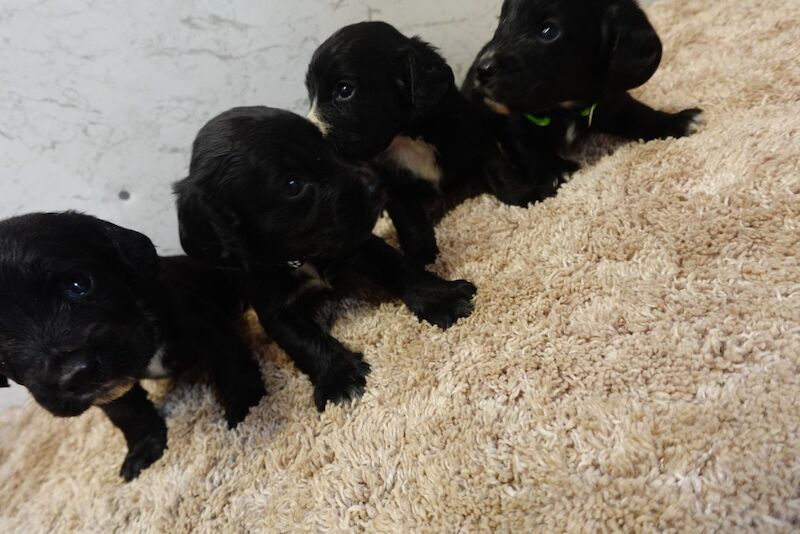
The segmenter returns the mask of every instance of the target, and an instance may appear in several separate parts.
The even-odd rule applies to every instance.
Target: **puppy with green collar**
[[[662,55],[662,44],[655,30],[635,0],[505,0],[498,27],[492,40],[482,49],[467,76],[462,90],[483,113],[486,123],[500,139],[503,147],[515,163],[527,169],[531,173],[550,177],[557,182],[563,182],[579,167],[576,163],[560,158],[556,153],[582,135],[592,132],[602,132],[632,139],[650,140],[691,135],[700,125],[701,109],[693,108],[674,113],[658,111],[635,99],[627,92],[648,81],[658,69]]]

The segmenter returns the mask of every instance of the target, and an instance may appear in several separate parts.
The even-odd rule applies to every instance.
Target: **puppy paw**
[[[360,354],[351,353],[346,356],[332,363],[332,367],[316,381],[314,392],[314,398],[316,406],[319,412],[324,412],[328,403],[340,404],[360,398],[364,393],[366,385],[366,378],[371,370],[370,365],[362,359]]]
[[[541,189],[543,198],[547,198],[556,195],[561,186],[569,181],[572,175],[580,169],[580,165],[576,162],[558,157],[556,157],[548,165],[544,175],[543,185]]]
[[[689,136],[697,132],[704,125],[703,112],[700,108],[692,108],[670,115],[661,137],[662,138],[670,138],[668,137],[679,138]]]
[[[703,110],[696,108],[692,108],[683,111],[678,114],[685,117],[687,120],[684,131],[684,136],[692,135],[700,130],[705,124],[705,116]]]
[[[469,317],[474,309],[473,299],[477,292],[475,285],[463,280],[449,282],[439,279],[436,284],[421,288],[415,295],[408,299],[408,305],[418,318],[443,329],[447,329],[454,325],[459,319]]]
[[[166,425],[162,431],[145,437],[129,447],[130,448],[120,471],[120,475],[126,482],[130,482],[139,476],[141,472],[153,464],[161,458],[167,447]]]
[[[580,169],[580,165],[570,160],[555,156],[534,173],[535,186],[532,191],[528,203],[535,203],[556,196],[562,185],[568,182],[573,174]]]
[[[249,413],[251,409],[259,404],[261,400],[266,394],[266,389],[263,384],[260,373],[240,384],[239,390],[234,394],[229,394],[227,399],[224,399],[225,409],[225,418],[229,429],[234,429],[243,421]]]

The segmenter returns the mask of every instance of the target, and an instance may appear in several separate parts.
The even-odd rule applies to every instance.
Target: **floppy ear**
[[[191,257],[199,261],[216,266],[249,267],[249,261],[243,243],[240,239],[239,220],[233,210],[224,206],[219,196],[210,197],[199,184],[207,179],[218,179],[220,173],[225,172],[223,161],[217,161],[209,168],[205,169],[174,185],[174,191],[177,197],[177,206],[180,238],[183,249]]]
[[[422,118],[433,112],[455,83],[453,71],[435,48],[415,36],[411,40],[403,52],[404,72],[398,81],[401,88],[406,92],[413,108],[415,119]]]
[[[662,55],[662,44],[656,32],[645,14],[634,0],[622,0],[612,4],[605,13],[602,25],[603,36],[609,54],[609,64],[606,76],[606,91],[626,91],[640,86],[651,78],[659,66]]]
[[[131,272],[144,279],[151,280],[157,276],[159,271],[159,258],[153,244],[149,238],[141,233],[118,226],[98,219],[100,229],[113,247],[118,256]]]
[[[6,376],[0,374],[0,388],[9,388],[10,386],[9,382]]]

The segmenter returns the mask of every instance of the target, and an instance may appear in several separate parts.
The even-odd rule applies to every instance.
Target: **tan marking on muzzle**
[[[504,104],[487,97],[485,97],[484,102],[491,111],[497,114],[504,115],[510,115],[511,113],[510,109]]]
[[[321,133],[325,136],[329,133],[330,129],[330,125],[324,122],[318,113],[316,99],[312,104],[311,110],[308,112],[307,119],[315,125],[319,129]]]
[[[103,406],[111,403],[126,395],[134,386],[139,381],[130,378],[129,381],[117,385],[93,401],[95,406]]]

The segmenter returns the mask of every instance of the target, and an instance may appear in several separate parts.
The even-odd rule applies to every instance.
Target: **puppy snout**
[[[87,360],[80,358],[72,358],[61,365],[59,380],[59,386],[68,390],[80,389],[87,384],[93,370],[93,365]]]

